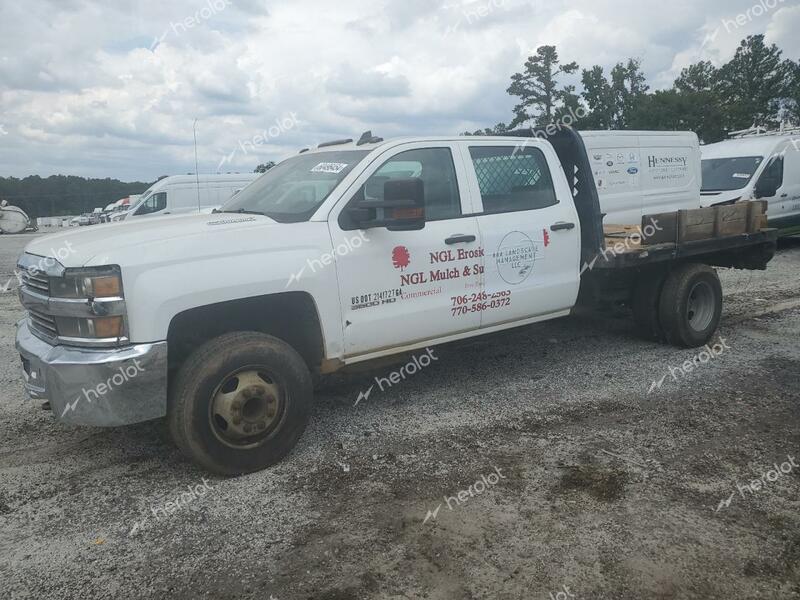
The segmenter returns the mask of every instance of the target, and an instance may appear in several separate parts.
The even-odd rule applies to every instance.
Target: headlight
[[[98,268],[74,269],[66,269],[63,277],[50,278],[50,286],[51,296],[55,298],[74,299],[123,298],[122,280],[119,267],[96,267]]]
[[[124,337],[124,321],[122,316],[115,316],[113,317],[89,318],[65,317],[56,317],[56,324],[59,336],[63,338],[107,339]]]

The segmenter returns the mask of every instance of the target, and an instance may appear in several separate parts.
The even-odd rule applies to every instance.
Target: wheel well
[[[225,333],[237,331],[258,331],[272,335],[288,343],[302,356],[312,373],[318,372],[324,356],[324,345],[320,322],[315,303],[309,294],[302,292],[283,293],[228,301],[194,308],[178,314],[172,320],[168,330],[169,367],[171,371],[177,369],[192,352],[205,342]]]

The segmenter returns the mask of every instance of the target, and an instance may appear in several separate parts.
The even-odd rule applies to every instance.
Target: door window
[[[144,201],[135,214],[140,215],[150,214],[165,209],[167,204],[167,192],[161,192],[159,193],[153,194]]]
[[[539,149],[508,146],[489,147],[484,145],[469,148],[478,183],[483,204],[484,214],[492,214],[545,208],[558,204],[552,180],[545,157]]]
[[[460,198],[456,173],[451,152],[449,148],[430,148],[426,149],[411,150],[398,154],[388,160],[369,178],[355,196],[354,201],[369,200],[382,200],[385,182],[392,179],[421,178],[424,185],[425,209],[426,221],[432,221],[456,218],[462,215]]]
[[[784,158],[776,155],[766,167],[764,172],[759,179],[759,186],[763,186],[769,188],[779,189],[783,186],[784,170]]]

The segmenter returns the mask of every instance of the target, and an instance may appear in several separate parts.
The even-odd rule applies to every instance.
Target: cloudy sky
[[[68,174],[150,181],[160,175],[194,172],[193,122],[196,118],[200,172],[251,170],[260,162],[280,159],[308,145],[335,138],[357,136],[367,128],[382,136],[456,133],[509,120],[514,102],[505,92],[510,76],[540,44],[556,44],[562,59],[588,67],[596,63],[608,67],[629,57],[640,57],[652,88],[668,87],[683,66],[704,58],[720,64],[731,57],[739,41],[748,34],[764,33],[793,59],[800,57],[800,0],[355,0],[97,0],[0,0],[0,176]]]

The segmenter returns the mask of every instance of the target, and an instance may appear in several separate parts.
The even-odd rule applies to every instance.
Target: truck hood
[[[242,236],[247,237],[248,230],[268,228],[272,230],[291,229],[297,235],[296,226],[283,225],[265,216],[230,213],[219,213],[147,218],[100,225],[44,236],[31,241],[24,250],[30,254],[54,257],[65,267],[96,266],[110,264],[123,264],[135,256],[137,262],[156,248],[164,250],[165,246],[189,248],[196,254],[202,254],[204,249],[240,248]],[[278,235],[269,238],[283,238]]]

